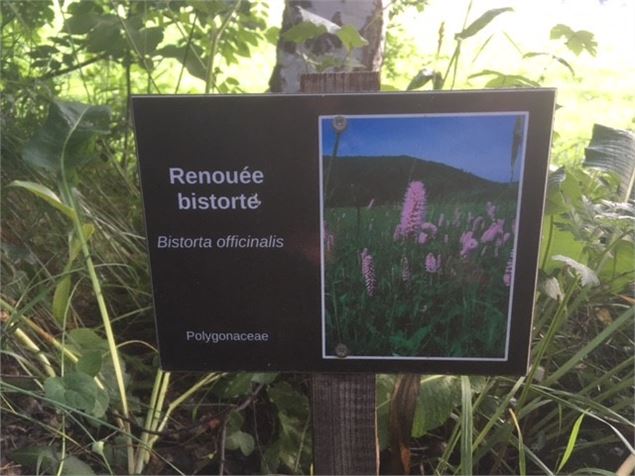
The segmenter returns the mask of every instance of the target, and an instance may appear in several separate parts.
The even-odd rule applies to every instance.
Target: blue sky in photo
[[[511,155],[514,126],[517,115],[467,115],[457,116],[442,116],[398,117],[347,117],[347,127],[341,136],[337,156],[391,156],[406,155],[435,162],[439,162],[474,174],[480,177],[499,182],[510,182]],[[332,154],[336,135],[331,119],[322,118],[322,153],[328,157]],[[514,182],[519,179],[521,160],[517,160],[514,169]],[[524,157],[524,146],[519,155],[519,159]]]

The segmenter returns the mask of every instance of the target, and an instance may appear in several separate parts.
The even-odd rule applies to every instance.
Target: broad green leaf
[[[586,30],[573,31],[569,26],[562,24],[558,24],[552,28],[550,35],[551,39],[558,39],[563,38],[566,40],[565,44],[574,54],[579,55],[584,50],[585,50],[594,57],[597,52],[597,43],[593,33]]]
[[[564,455],[559,465],[558,464],[557,472],[560,472],[564,466],[565,466],[574,450],[577,440],[580,428],[584,418],[585,414],[583,412],[576,420],[572,428]]]
[[[368,41],[362,37],[358,30],[352,25],[344,25],[336,32],[336,36],[340,39],[343,45],[347,51],[351,51],[353,48],[357,48],[362,47],[368,45]]]
[[[35,447],[27,447],[16,450],[10,453],[11,459],[23,466],[33,470],[33,474],[39,474],[43,473],[56,474],[62,463],[60,475],[94,475],[95,473],[91,467],[75,456],[71,455],[67,455],[62,462],[60,454],[55,451],[51,446],[37,446]]]
[[[50,106],[46,122],[27,143],[23,150],[23,157],[25,161],[34,166],[58,172],[64,167],[67,172],[71,172],[78,167],[88,162],[94,158],[94,143],[97,135],[109,133],[108,125],[110,117],[108,108],[101,106],[95,106],[74,102],[54,101]]]
[[[53,400],[67,405],[85,412],[90,413],[96,417],[100,417],[104,415],[109,403],[109,398],[107,393],[99,388],[92,377],[82,372],[68,372],[62,377],[50,377],[45,380],[44,385],[44,390],[47,397]]]
[[[453,376],[434,375],[421,378],[421,386],[414,418],[412,432],[412,436],[416,438],[423,436],[427,432],[440,426],[446,422],[455,407],[459,405],[461,401],[461,389],[460,378]]]
[[[65,20],[63,29],[71,34],[76,34],[80,35],[85,34],[92,30],[99,22],[99,20],[102,15],[92,11],[88,11],[86,12],[77,12]]]
[[[513,8],[509,7],[501,8],[489,10],[482,15],[461,32],[456,34],[455,37],[458,39],[463,40],[472,36],[476,34],[491,22],[496,17],[501,14],[509,11],[513,11]]]
[[[108,351],[108,345],[106,340],[99,336],[94,330],[87,328],[77,328],[69,331],[68,335],[70,343],[74,345],[80,352],[95,350]]]
[[[156,54],[166,57],[174,58],[183,64],[185,61],[185,67],[192,76],[204,80],[206,79],[206,66],[201,58],[202,52],[197,49],[194,45],[191,45],[189,49],[185,46],[168,45],[158,50]]]
[[[598,278],[594,271],[585,265],[569,257],[560,255],[557,255],[552,257],[553,260],[564,262],[565,264],[574,269],[581,280],[582,287],[591,286],[598,286],[600,283]]]
[[[223,398],[233,398],[249,394],[252,389],[252,380],[253,374],[251,373],[242,372],[240,373],[230,374],[223,378],[223,380],[216,384],[212,390],[213,393]]]
[[[116,56],[120,56],[124,51],[127,45],[123,35],[120,20],[114,15],[102,15],[99,20],[98,24],[87,34],[86,41],[86,47],[87,51],[95,53],[107,53]]]
[[[266,373],[257,373],[253,374],[251,381],[258,384],[271,384],[277,378],[279,374],[274,372],[268,372]]]
[[[163,30],[159,27],[152,27],[150,28],[144,28],[140,30],[133,29],[129,29],[129,39],[134,45],[133,49],[140,54],[144,56],[146,55],[150,55],[155,52],[157,47],[163,39]]]
[[[38,197],[44,200],[48,203],[71,219],[73,219],[75,215],[74,210],[63,203],[59,197],[51,190],[46,186],[36,183],[27,181],[15,180],[9,185],[15,187],[19,187],[29,191]]]
[[[76,365],[76,369],[81,372],[93,377],[97,375],[101,369],[102,363],[102,351],[88,351],[82,355]]]
[[[282,34],[283,39],[297,44],[301,44],[308,40],[316,38],[327,32],[327,28],[323,25],[317,25],[309,21],[304,21],[293,26]]]
[[[33,474],[40,474],[44,472],[51,474],[56,472],[59,462],[56,454],[53,448],[49,446],[35,446],[31,447],[25,447],[11,452],[10,455],[11,459],[21,465],[33,470]]]
[[[240,449],[244,456],[249,456],[253,451],[255,447],[255,441],[252,435],[248,433],[239,430],[232,433],[227,437],[226,442],[226,447],[231,450]]]

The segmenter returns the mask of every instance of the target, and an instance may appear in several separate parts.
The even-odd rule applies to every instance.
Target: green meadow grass
[[[428,221],[437,224],[443,213],[445,223],[439,227],[436,236],[422,245],[413,240],[395,241],[392,235],[400,219],[400,206],[387,206],[372,208],[333,208],[325,211],[326,228],[335,236],[332,251],[325,253],[325,289],[327,352],[332,354],[337,344],[345,344],[351,355],[441,357],[504,357],[507,322],[509,289],[502,280],[513,245],[513,237],[498,249],[492,244],[480,244],[471,256],[461,258],[460,236],[469,227],[469,217],[483,216],[483,223],[474,234],[478,239],[492,221],[486,214],[484,201],[461,204],[441,204],[428,208]],[[360,254],[365,248],[373,257],[377,290],[372,296],[368,293],[361,270]],[[496,218],[505,218],[505,231],[510,232],[515,210],[514,202],[498,206]],[[441,257],[441,268],[435,273],[426,271],[425,260],[429,253]],[[404,279],[404,260],[408,263],[409,279]]]

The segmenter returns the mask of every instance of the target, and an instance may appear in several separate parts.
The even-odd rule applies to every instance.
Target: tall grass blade
[[[509,409],[510,414],[513,422],[518,434],[518,443],[519,463],[519,467],[520,475],[522,476],[526,475],[526,464],[525,447],[523,439],[522,432],[515,414],[513,410]]]
[[[573,452],[578,436],[581,425],[585,415],[583,412],[576,420],[574,424],[562,459],[558,466],[556,472],[560,472],[564,466],[565,466]]]
[[[469,377],[463,375],[461,378],[462,399],[461,434],[461,466],[463,475],[472,475],[473,427],[472,400],[472,392]]]

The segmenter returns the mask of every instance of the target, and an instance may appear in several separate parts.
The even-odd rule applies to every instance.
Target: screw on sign
[[[333,127],[338,134],[342,133],[347,127],[347,121],[345,117],[343,116],[337,116],[333,118]]]

